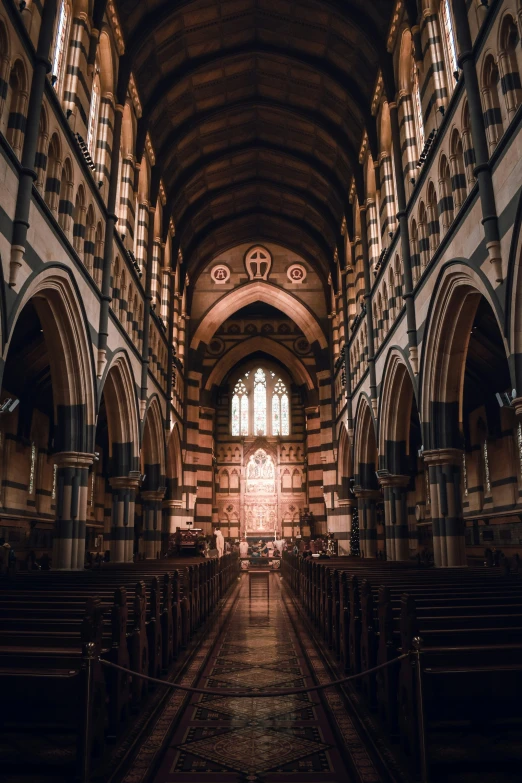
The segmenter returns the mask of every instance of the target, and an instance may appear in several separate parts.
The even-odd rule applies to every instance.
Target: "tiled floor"
[[[178,783],[207,781],[224,783],[246,781],[310,783],[347,783],[355,779],[348,773],[320,699],[317,693],[256,699],[256,692],[284,690],[314,684],[300,642],[294,633],[287,609],[282,601],[278,574],[271,574],[270,601],[265,597],[248,599],[248,576],[243,577],[241,592],[230,622],[218,640],[197,686],[227,691],[249,690],[253,696],[245,698],[221,696],[194,696],[182,714],[153,783]]]

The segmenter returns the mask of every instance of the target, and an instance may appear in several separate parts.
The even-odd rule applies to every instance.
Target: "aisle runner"
[[[262,781],[271,782],[291,780],[295,783],[347,783],[352,780],[335,745],[335,740],[317,694],[265,699],[255,698],[256,691],[287,689],[314,684],[281,598],[276,574],[272,578],[270,603],[265,599],[249,600],[246,577],[229,626],[219,640],[199,682],[200,686],[225,690],[251,690],[252,698],[195,696],[185,708],[159,771],[154,779],[155,783],[216,782]],[[363,768],[361,779],[372,783],[379,780],[366,765],[367,759],[361,759]]]

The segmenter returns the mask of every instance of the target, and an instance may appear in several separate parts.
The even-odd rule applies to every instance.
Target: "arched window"
[[[500,106],[500,98],[501,88],[500,77],[498,67],[492,55],[490,53],[486,58],[483,70],[483,85],[484,117],[490,150],[493,151],[503,133],[503,129],[502,116]]]
[[[27,92],[27,82],[25,73],[25,69],[21,61],[17,60],[12,69],[10,75],[8,89],[8,105],[9,109],[7,133],[6,136],[9,143],[19,158],[20,158],[22,149],[26,125],[26,119],[25,115]]]
[[[266,374],[264,370],[260,368],[256,370],[254,378],[254,434],[260,436],[265,436],[267,433],[267,405],[266,392],[267,388],[266,379]]]
[[[517,26],[512,17],[508,15],[503,20],[500,37],[499,65],[501,73],[501,83],[505,101],[508,120],[510,120],[514,114],[522,99],[522,93],[520,75],[517,60],[517,52],[520,48],[520,38]]]
[[[240,379],[236,384],[234,388],[234,394],[232,400],[232,436],[244,436],[248,435],[248,393],[244,382]]]
[[[424,147],[425,141],[424,124],[422,110],[422,105],[420,92],[419,77],[418,69],[414,59],[412,57],[412,75],[411,79],[412,95],[412,100],[414,109],[415,125],[417,140],[417,146],[420,155]]]
[[[60,91],[65,69],[66,55],[66,47],[70,17],[69,6],[66,0],[60,0],[55,32],[52,61],[52,84],[58,94]]]
[[[447,80],[450,94],[453,91],[455,83],[455,74],[458,74],[457,52],[455,35],[452,15],[450,5],[450,0],[442,0],[440,6],[444,46],[448,76]]]
[[[451,145],[450,163],[451,173],[451,186],[453,194],[454,205],[456,210],[460,208],[467,194],[467,185],[465,169],[463,144],[461,138],[457,129],[455,129],[452,136]]]
[[[430,182],[428,186],[427,201],[428,223],[428,227],[430,242],[430,249],[431,253],[434,253],[440,242],[440,226],[436,191],[432,182]]]
[[[90,155],[95,160],[98,120],[99,118],[100,98],[100,69],[97,61],[95,68],[95,71],[93,81],[90,107],[88,124],[87,145]]]
[[[440,193],[439,210],[442,221],[443,229],[446,231],[454,218],[454,204],[452,192],[452,185],[450,169],[448,161],[445,155],[441,155],[439,177]]]
[[[281,435],[285,436],[289,435],[290,426],[289,425],[289,400],[286,387],[282,380],[278,379],[273,391],[272,400],[272,434],[275,436]]]
[[[59,138],[57,134],[53,134],[48,150],[47,169],[47,176],[46,176],[44,197],[45,201],[51,210],[56,216],[58,212],[59,199],[61,176],[61,154]]]

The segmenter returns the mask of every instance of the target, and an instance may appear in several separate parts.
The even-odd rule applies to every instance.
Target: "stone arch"
[[[378,466],[377,457],[377,444],[376,427],[369,400],[363,395],[360,399],[356,416],[355,433],[354,443],[355,441],[354,466],[356,484],[366,489],[377,488],[377,480],[375,474]]]
[[[70,271],[60,267],[47,268],[43,273],[29,280],[21,292],[18,309],[10,319],[9,328],[10,335],[4,354],[4,359],[8,356],[9,345],[19,318],[26,304],[31,301],[36,309],[48,347],[56,429],[55,450],[60,451],[92,452],[95,417],[95,374],[92,341],[85,328],[88,319],[77,290],[70,278]]]
[[[181,498],[181,493],[183,481],[182,444],[179,425],[175,423],[172,429],[168,440],[166,468],[167,484],[167,491],[168,497],[174,499]]]
[[[465,364],[473,322],[482,297],[488,302],[502,334],[501,307],[488,281],[464,262],[456,261],[443,268],[433,289],[438,292],[431,301],[425,329],[426,339],[423,345],[419,378],[421,392],[420,403],[420,414],[424,429],[424,446],[431,449],[461,447],[459,423],[462,419],[462,405]],[[507,342],[503,336],[504,350]]]
[[[143,418],[142,431],[142,467],[146,466],[154,466],[154,476],[147,476],[145,482],[145,486],[156,489],[160,486],[166,475],[165,468],[165,459],[166,451],[163,418],[158,397],[155,395],[148,401],[146,410]],[[154,482],[157,486],[151,486]]]
[[[340,429],[338,441],[337,476],[338,495],[339,499],[348,499],[350,496],[350,481],[353,477],[353,469],[352,446],[347,429],[343,421]]]
[[[416,397],[415,385],[411,369],[400,350],[392,347],[388,355],[383,375],[379,405],[379,451],[381,466],[395,474],[401,474],[405,469],[405,458],[408,452],[409,431],[412,406]]]
[[[317,342],[322,349],[327,348],[327,341],[315,317],[311,312],[300,300],[278,287],[264,282],[254,282],[243,286],[227,294],[208,310],[202,319],[192,339],[191,348],[197,349],[201,342],[207,343],[222,323],[235,312],[253,302],[262,301],[292,315],[294,321],[306,336],[310,344]]]
[[[244,358],[260,350],[279,360],[284,366],[288,368],[293,378],[300,384],[304,384],[311,391],[314,387],[314,383],[306,367],[290,350],[280,343],[267,337],[257,336],[239,343],[221,357],[212,370],[205,384],[205,390],[211,390],[214,385],[219,385],[229,371]]]
[[[106,368],[100,385],[99,398],[105,397],[109,435],[109,453],[112,464],[112,474],[119,476],[138,469],[139,445],[140,441],[139,412],[139,407],[132,367],[125,351],[119,351],[113,358]]]

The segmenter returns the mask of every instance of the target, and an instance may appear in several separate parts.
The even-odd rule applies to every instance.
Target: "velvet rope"
[[[297,695],[313,692],[341,685],[350,681],[366,676],[409,657],[409,653],[405,653],[393,659],[358,674],[348,676],[323,684],[287,690],[267,691],[260,692],[254,691],[231,691],[212,689],[195,688],[151,677],[141,673],[135,672],[113,663],[100,658],[99,660],[102,665],[124,672],[130,675],[156,684],[190,693],[213,696],[240,698],[264,698]]]

